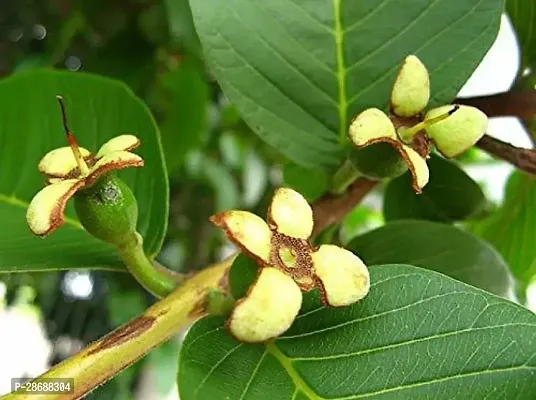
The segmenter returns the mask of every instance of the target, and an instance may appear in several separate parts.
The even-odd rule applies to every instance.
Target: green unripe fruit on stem
[[[360,174],[369,179],[378,180],[397,177],[407,170],[407,164],[396,149],[390,143],[376,143],[360,149],[352,149],[349,155],[349,159]]]
[[[84,228],[92,235],[106,242],[119,246],[131,238],[136,231],[137,220],[138,216],[138,208],[136,200],[133,193],[126,183],[114,176],[105,176],[86,189],[80,191],[74,196],[75,202],[75,208],[79,219]]]

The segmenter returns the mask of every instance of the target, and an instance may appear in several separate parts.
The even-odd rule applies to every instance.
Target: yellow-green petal
[[[132,150],[136,148],[140,145],[140,141],[137,137],[133,135],[126,134],[115,137],[111,139],[101,146],[96,156],[98,159],[108,154],[118,151],[128,151]]]
[[[335,307],[346,306],[354,303],[366,296],[370,288],[370,282],[368,269],[358,256],[349,251],[334,245],[321,245],[317,251],[312,255],[313,261],[314,272],[321,284],[321,289],[328,305]]]
[[[312,210],[306,199],[300,193],[288,188],[280,188],[276,190],[271,203],[268,214],[269,221],[277,227],[277,231],[288,236],[303,239],[308,239],[312,232],[314,223]]]
[[[64,223],[64,210],[68,200],[80,187],[84,185],[84,181],[79,179],[66,179],[61,181],[48,185],[35,195],[30,203],[26,213],[26,217],[29,228],[35,235],[42,236],[46,236]]]
[[[143,159],[136,154],[125,151],[115,151],[117,152],[110,153],[100,158],[94,166],[90,168],[89,174],[85,181],[90,184],[98,177],[110,171],[122,169],[130,167],[140,167],[144,165]]]
[[[66,146],[48,152],[41,160],[38,165],[38,169],[39,171],[52,177],[65,177],[74,169],[78,167],[75,157],[70,147]],[[83,158],[85,159],[90,157],[90,153],[87,149],[79,147],[80,151]]]
[[[265,262],[269,260],[271,248],[271,232],[266,222],[258,216],[250,212],[237,210],[232,210],[213,215],[210,219],[215,225],[223,229],[229,239],[247,253]]]
[[[415,192],[420,193],[429,181],[429,171],[426,160],[414,150],[410,147],[404,144],[400,144],[399,150],[404,159],[405,160],[412,175],[412,185]]]
[[[444,156],[449,158],[457,156],[470,148],[486,133],[488,125],[488,119],[486,115],[475,107],[460,105],[458,109],[447,118],[426,128],[429,137],[434,141],[437,148]],[[446,113],[453,109],[452,105],[447,105],[430,110],[426,115],[425,119],[430,119]]]
[[[351,141],[358,147],[362,147],[386,139],[397,140],[396,130],[392,122],[384,112],[376,108],[370,108],[359,114],[352,122],[349,129],[349,136]]]
[[[429,100],[430,94],[430,84],[428,71],[422,62],[414,55],[409,55],[404,61],[399,71],[392,90],[391,97],[391,104],[392,110],[397,116],[407,117],[415,115],[425,108]]]
[[[277,269],[270,267],[262,268],[258,277],[245,297],[238,301],[229,319],[228,324],[231,334],[240,341],[254,343],[267,341],[284,333],[292,324],[301,308],[302,300],[302,295],[301,291],[293,279]]]

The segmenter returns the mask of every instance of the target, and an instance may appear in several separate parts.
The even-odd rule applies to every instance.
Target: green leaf
[[[531,66],[536,59],[536,27],[534,26],[536,22],[536,0],[506,0],[506,10],[509,16],[515,30],[521,52],[522,60],[521,59],[522,70],[526,67]]]
[[[511,281],[507,266],[501,257],[489,244],[470,234],[452,226],[425,221],[396,221],[362,235],[354,239],[347,247],[356,253],[368,265],[372,265],[392,263],[405,263],[436,271],[451,277],[501,296],[505,297],[510,293]]]
[[[200,320],[190,329],[179,354],[178,388],[182,400],[205,399],[254,400],[273,399],[435,399],[532,399],[536,386],[536,316],[520,306],[434,272],[404,265],[385,265],[371,268],[371,291],[365,299],[353,306],[335,309],[322,307],[316,292],[307,294],[301,314],[287,333],[274,341],[255,345],[238,342],[229,335],[221,318],[210,317]]]
[[[44,240],[33,236],[26,224],[25,213],[30,200],[44,185],[44,180],[36,168],[39,161],[49,150],[67,145],[61,122],[59,108],[55,96],[62,95],[65,99],[70,127],[75,134],[79,145],[95,152],[106,140],[124,133],[136,134],[143,144],[135,152],[145,159],[145,168],[133,168],[119,172],[119,176],[133,189],[139,206],[138,229],[144,239],[144,248],[150,256],[156,255],[160,249],[167,225],[168,207],[168,183],[157,128],[147,107],[122,83],[88,74],[63,72],[48,70],[36,70],[17,74],[0,82],[0,108],[2,112],[0,123],[0,140],[3,150],[0,165],[2,176],[0,183],[0,218],[3,228],[0,232],[0,243],[2,250],[0,260],[0,272],[40,271],[53,269],[88,268],[123,269],[122,264],[112,248],[88,235],[77,222],[73,204],[69,204],[66,213],[67,218],[64,225]]]
[[[498,32],[503,5],[503,0],[413,0],[341,1],[278,0],[264,1],[240,0],[190,0],[194,20],[207,60],[224,91],[245,120],[259,136],[297,164],[331,170],[339,166],[342,161],[348,123],[358,112],[368,107],[386,108],[397,69],[404,57],[410,54],[417,54],[430,70],[433,90],[431,105],[450,102],[472,73],[493,42]]]
[[[164,111],[165,117],[161,124],[162,140],[168,169],[171,173],[180,166],[189,152],[205,143],[208,137],[208,115],[209,89],[203,72],[197,62],[191,59],[184,59],[179,66],[162,77],[161,84],[165,99]]]
[[[383,208],[384,216],[387,221],[402,219],[421,219],[444,222],[452,222],[466,219],[482,209],[485,204],[485,196],[479,185],[474,181],[456,164],[436,155],[432,155],[428,162],[430,173],[430,181],[424,188],[421,194],[416,194],[411,186],[412,179],[409,171],[390,181],[385,190]]]
[[[482,221],[475,223],[471,228],[473,232],[493,244],[502,255],[509,265],[514,276],[521,281],[528,282],[536,273],[536,182],[534,178],[521,172],[515,171],[510,177],[506,186],[504,201],[500,209],[496,211],[489,217]]]
[[[312,202],[319,198],[327,189],[329,180],[327,175],[323,171],[316,169],[305,168],[294,163],[289,162],[283,166],[283,177],[285,185],[299,192],[310,202]]]

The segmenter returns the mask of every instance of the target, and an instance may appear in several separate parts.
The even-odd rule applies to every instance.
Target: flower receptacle
[[[138,216],[138,206],[134,195],[132,191],[126,183],[117,177],[110,175],[106,175],[99,179],[91,186],[77,192],[74,197],[75,201],[75,209],[79,219],[84,228],[92,235],[104,241],[117,246],[121,246],[127,240],[136,232],[136,228]]]

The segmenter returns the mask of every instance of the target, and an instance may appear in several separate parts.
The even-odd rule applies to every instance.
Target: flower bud
[[[420,112],[427,105],[430,95],[430,88],[429,75],[426,68],[416,56],[410,54],[404,61],[397,75],[391,94],[391,107],[394,114],[404,117],[412,116]]]
[[[134,194],[125,182],[118,178],[110,175],[105,175],[91,186],[77,192],[74,197],[75,201],[75,209],[79,219],[84,228],[92,235],[104,241],[118,246],[131,239],[132,235],[136,233],[136,229],[138,214],[138,207]]]
[[[450,158],[458,155],[469,149],[472,146],[484,135],[487,129],[488,119],[486,115],[475,107],[460,105],[456,112],[455,112],[447,118],[426,128],[427,134],[434,142],[439,152],[446,157]],[[452,108],[452,104],[432,109],[426,115],[425,120],[433,118],[445,113]]]

